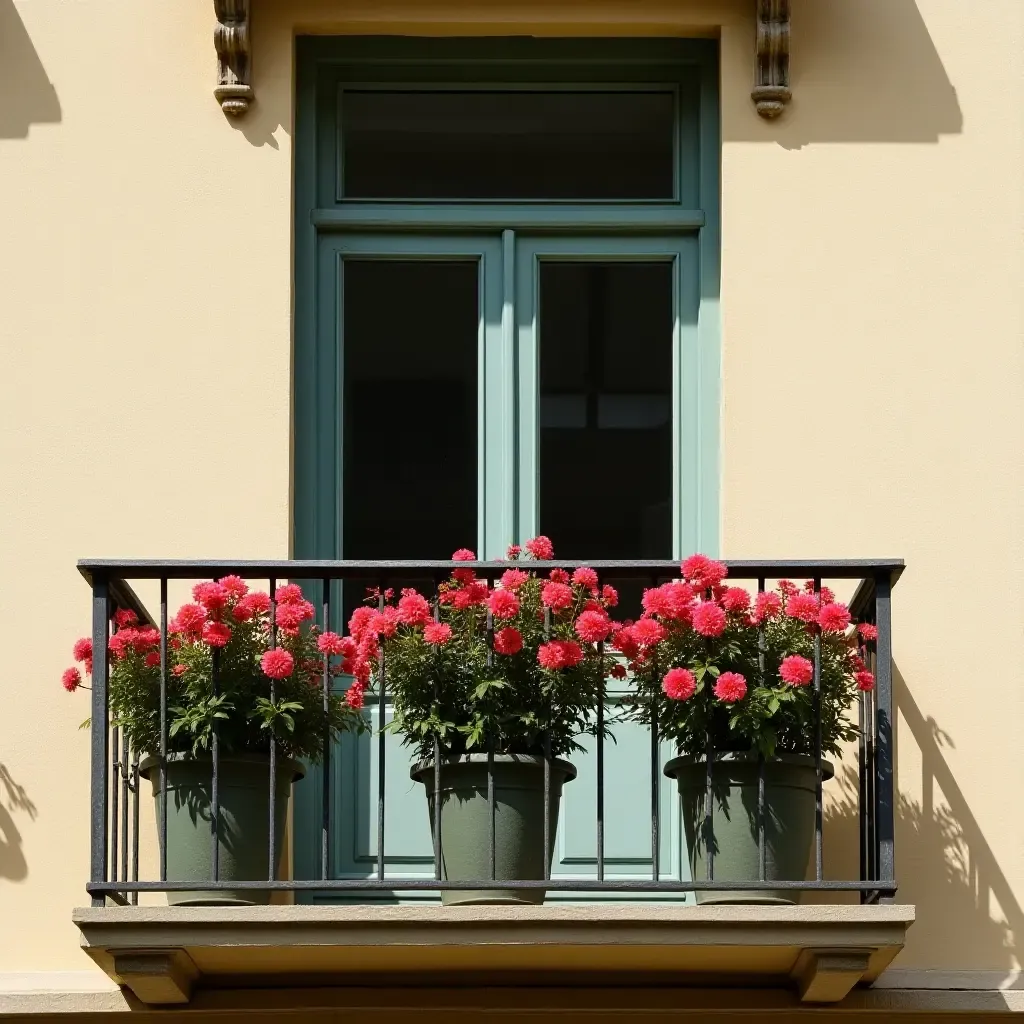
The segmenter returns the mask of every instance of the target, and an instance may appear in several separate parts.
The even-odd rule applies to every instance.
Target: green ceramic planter
[[[783,754],[765,764],[765,876],[768,881],[805,880],[814,840],[816,778],[815,763],[812,757]],[[756,756],[726,753],[715,760],[713,782],[714,879],[726,881],[757,881],[759,873],[758,822],[758,762]],[[679,756],[666,764],[664,774],[678,781],[691,878],[706,879],[706,843],[703,832],[706,798],[706,761]],[[770,890],[739,892],[707,890],[696,892],[697,903],[795,903],[793,890]],[[832,779],[834,772],[832,764],[823,761],[823,779]]]
[[[495,810],[494,820],[495,880],[535,880],[544,878],[544,758],[525,755],[495,755],[493,759]],[[441,858],[443,880],[490,880],[490,818],[488,796],[488,755],[474,754],[441,763]],[[443,891],[442,904],[542,904],[545,891],[496,888],[484,891]],[[551,764],[551,778],[548,867],[553,853],[562,786],[576,777],[576,768],[566,760],[554,759]],[[411,777],[425,786],[431,829],[434,825],[434,762],[422,762],[411,767]]]
[[[259,880],[268,878],[269,828],[269,755],[220,756],[218,773],[219,823],[219,879],[225,882]],[[212,759],[170,755],[168,764],[167,877],[169,881],[209,881],[212,877],[211,798]],[[270,893],[253,890],[196,891],[168,892],[169,905],[211,905],[268,904]],[[291,785],[304,776],[304,766],[292,759],[277,757],[275,819],[276,850],[281,850],[285,831]],[[157,820],[159,824],[163,797],[158,758],[149,756],[140,763],[140,774],[152,782]]]

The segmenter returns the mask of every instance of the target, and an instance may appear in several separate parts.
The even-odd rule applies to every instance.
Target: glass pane
[[[571,559],[666,558],[672,557],[672,405],[673,265],[668,262],[540,262],[540,528],[555,541],[557,555]]]
[[[478,92],[443,91],[407,92],[356,91],[344,93],[342,115],[344,195],[348,198],[523,199],[583,200],[610,199],[669,199],[673,198],[675,98],[672,92]]]
[[[344,263],[344,380],[343,551],[351,559],[448,558],[458,547],[475,547],[477,536],[477,359],[479,311],[478,287],[479,269],[476,261],[380,260],[346,259]]]

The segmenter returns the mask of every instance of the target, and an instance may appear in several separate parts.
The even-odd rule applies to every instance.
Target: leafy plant
[[[611,586],[598,590],[596,573],[583,566],[571,574],[556,567],[544,578],[518,560],[520,549],[509,551],[510,566],[493,587],[469,566],[457,568],[431,599],[411,589],[374,596],[352,615],[346,649],[349,667],[363,688],[372,681],[393,701],[394,720],[387,728],[399,732],[420,758],[433,758],[435,739],[444,758],[477,752],[562,755],[581,748],[577,737],[596,733],[596,710],[611,660],[599,646],[614,628],[607,611],[618,599]],[[550,542],[541,536],[525,544],[527,554],[539,560],[554,557]],[[473,553],[463,548],[452,557],[457,561],[473,561]]]
[[[294,583],[277,588],[274,601],[266,592],[250,591],[242,579],[228,576],[216,582],[198,583],[193,590],[194,602],[183,605],[168,626],[167,685],[168,751],[198,757],[209,752],[215,730],[223,753],[267,752],[272,735],[283,755],[319,762],[326,732],[333,738],[343,730],[362,731],[361,691],[351,691],[344,697],[330,696],[325,710],[321,685],[326,660],[331,676],[342,674],[341,663],[331,659],[340,652],[341,638],[310,624],[315,612]],[[108,699],[113,724],[123,729],[134,751],[156,753],[160,748],[160,630],[140,624],[132,611],[120,608],[115,615],[115,631],[109,639]],[[92,673],[92,642],[86,637],[75,644],[74,655]],[[72,667],[63,674],[64,688],[73,691],[81,685],[81,671]]]
[[[683,562],[681,579],[644,592],[644,617],[615,631],[610,644],[625,656],[636,686],[626,703],[628,716],[649,725],[655,712],[661,735],[676,742],[679,752],[700,759],[710,743],[717,752],[755,750],[769,758],[778,752],[812,754],[815,750],[815,650],[820,650],[820,710],[823,753],[839,756],[841,745],[858,735],[846,714],[859,690],[871,690],[875,685],[858,648],[878,636],[873,625],[863,624],[850,631],[851,615],[826,587],[815,593],[812,583],[801,590],[789,581],[781,581],[776,591],[757,594],[755,600],[742,588],[724,586],[728,567],[698,554]]]

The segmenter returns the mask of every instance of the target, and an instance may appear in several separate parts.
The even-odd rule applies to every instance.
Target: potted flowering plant
[[[596,733],[596,710],[609,660],[598,646],[613,630],[608,611],[618,601],[613,587],[598,588],[597,573],[583,566],[572,573],[555,567],[544,577],[519,558],[519,547],[509,549],[510,565],[493,588],[469,567],[455,569],[431,600],[414,590],[369,598],[373,602],[356,610],[349,624],[358,686],[374,678],[394,704],[394,718],[391,726],[416,753],[410,777],[424,785],[433,829],[435,752],[440,754],[442,868],[445,879],[481,880],[491,877],[488,773],[492,771],[495,808],[494,863],[496,880],[544,878],[544,763],[550,757],[550,864],[561,789],[577,772],[563,756],[581,749],[578,736]],[[444,892],[443,903],[541,903],[542,890],[495,890]],[[550,540],[539,536],[525,545],[527,557],[545,560],[554,557]],[[473,561],[474,553],[464,549],[453,554],[454,561]]]
[[[326,660],[332,675],[351,667],[335,657],[347,649],[340,636],[309,625],[315,611],[295,584],[278,587],[273,603],[268,593],[250,590],[242,579],[231,575],[214,582],[199,583],[193,589],[194,601],[183,605],[168,626],[167,719],[167,878],[172,881],[210,880],[212,739],[218,735],[219,879],[226,882],[267,878],[269,839],[269,740],[277,740],[275,814],[276,849],[281,849],[291,785],[305,774],[300,758],[315,763],[321,758],[325,736],[366,727],[360,711],[362,691],[356,686],[343,698],[331,696],[325,709],[320,684]],[[132,611],[120,608],[115,614],[115,632],[110,636],[109,705],[113,727],[121,728],[127,744],[142,755],[140,774],[151,781],[159,818],[165,789],[160,764],[160,630],[140,624]],[[222,892],[196,891],[169,893],[169,903],[178,904],[267,902],[270,894],[244,890]],[[74,644],[74,657],[92,673],[92,642],[87,637]],[[72,667],[64,672],[64,688],[72,692],[82,684],[80,669]]]
[[[858,733],[846,715],[859,690],[872,690],[875,681],[858,652],[858,644],[876,639],[875,627],[864,623],[851,630],[851,612],[825,587],[816,593],[812,582],[801,589],[783,579],[776,590],[752,596],[742,588],[726,586],[727,566],[697,554],[682,563],[682,579],[645,591],[641,619],[616,629],[610,644],[624,655],[637,685],[627,713],[649,725],[654,711],[661,735],[676,743],[679,754],[664,767],[665,774],[678,780],[693,878],[704,878],[708,836],[703,835],[708,747],[713,748],[713,843],[715,879],[738,881],[759,878],[758,819],[759,772],[765,772],[766,879],[804,879],[813,837],[816,788],[814,654],[820,644],[821,753],[834,756]],[[754,894],[705,891],[698,894],[699,902],[789,902],[783,889]],[[825,761],[822,776],[831,779],[834,767]]]

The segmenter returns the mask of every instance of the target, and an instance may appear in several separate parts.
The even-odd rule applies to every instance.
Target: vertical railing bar
[[[219,881],[219,841],[220,837],[219,772],[219,733],[218,720],[214,719],[212,728],[211,745],[211,862],[213,881]],[[211,650],[211,688],[214,699],[219,696],[219,662],[220,648],[214,646]]]
[[[119,877],[118,868],[120,848],[119,833],[119,822],[120,818],[119,805],[120,781],[120,729],[114,725],[111,729],[111,745],[112,751],[111,774],[111,816],[110,820],[111,836],[111,845],[110,858],[111,862],[110,881],[117,881]]]
[[[379,681],[378,704],[378,786],[377,813],[377,880],[384,880],[385,801],[385,784],[386,758],[384,721],[386,693],[386,673],[384,649],[382,643],[378,659],[378,675]],[[378,599],[378,610],[383,611],[385,604],[384,588],[381,586]]]
[[[758,836],[758,881],[766,881],[766,764],[763,751],[758,752],[758,795],[757,814]],[[766,639],[763,620],[759,623],[758,636],[758,660],[761,685],[766,687]],[[767,580],[761,576],[758,580],[758,594],[764,594]]]
[[[597,849],[597,873],[598,881],[604,881],[605,827],[604,756],[604,708],[606,691],[605,682],[605,649],[604,642],[600,641],[597,646],[598,656],[601,667],[601,675],[598,694],[597,715],[597,766],[597,790],[596,801],[597,833],[596,837]]]
[[[865,730],[866,726],[865,693],[858,692],[858,804],[859,826],[859,881],[869,881],[867,872],[868,868],[867,842],[866,763],[866,743]],[[865,904],[867,894],[861,891],[860,902]]]
[[[705,754],[706,760],[706,782],[704,828],[705,853],[706,857],[706,879],[712,882],[714,878],[714,855],[715,851],[714,830],[713,781],[714,747],[710,716],[706,732]]]
[[[543,837],[544,846],[543,857],[543,879],[550,879],[551,834],[550,833],[551,794],[551,751],[550,712],[549,708],[549,716],[543,739],[544,750],[543,765],[544,808]],[[551,609],[545,605],[544,612],[544,638],[550,637],[551,629]]]
[[[868,880],[874,881],[878,880],[877,833],[876,823],[875,776],[877,742],[876,732],[877,726],[877,718],[875,706],[875,693],[866,693],[865,709],[867,714],[867,795],[868,843],[867,847],[869,876]]]
[[[660,878],[660,728],[657,699],[652,693],[651,702],[651,717],[650,728],[651,734],[650,765],[651,773],[650,802],[652,869],[652,880],[657,882]],[[655,677],[657,677],[657,665],[655,660]]]
[[[490,880],[496,880],[496,812],[494,766],[494,753],[492,748],[487,751],[487,792],[489,812],[489,829],[488,833],[489,855],[489,864]]]
[[[108,637],[110,606],[108,581],[100,576],[94,576],[92,583],[92,636],[93,662],[91,708],[91,750],[90,754],[91,810],[90,881],[102,883],[108,881],[108,767],[109,749],[108,668],[109,664]],[[91,896],[92,906],[104,906],[104,896]]]
[[[168,744],[167,703],[168,639],[168,582],[166,577],[162,577],[160,581],[160,716],[160,810],[159,833],[160,861],[160,881],[167,881],[167,843],[168,793],[167,748]]]
[[[442,877],[441,812],[441,754],[439,736],[435,731],[433,739],[433,766],[434,770],[433,789],[434,793],[433,810],[433,847],[435,880],[440,881]],[[433,617],[435,622],[440,622],[440,604],[437,596],[439,584],[436,576],[433,580]],[[435,679],[435,699],[437,699],[437,684]]]
[[[139,881],[139,830],[140,818],[139,795],[139,769],[140,759],[138,749],[132,749],[132,776],[130,788],[132,795],[132,863],[131,880],[135,882]],[[137,906],[139,893],[136,891],[131,894],[131,903]]]
[[[127,730],[122,727],[121,734],[122,743],[121,764],[121,859],[120,878],[128,882],[129,870],[129,830],[130,776],[129,765],[130,761],[129,738]]]
[[[330,812],[331,804],[330,776],[331,768],[331,736],[329,723],[331,690],[330,656],[328,652],[324,652],[322,688],[323,692],[324,731],[322,757],[321,853],[321,880],[328,880]],[[331,582],[329,578],[324,578],[322,582],[322,614],[323,632],[329,632],[331,619],[330,601]]]
[[[894,797],[892,650],[891,621],[891,580],[888,574],[876,576],[875,605],[875,623],[878,633],[875,652],[876,731],[877,735],[875,777],[876,836],[877,848],[877,881],[894,882]],[[882,902],[891,902],[893,897],[882,897]]]
[[[817,882],[823,879],[823,788],[822,743],[821,676],[821,631],[819,626],[814,635],[814,709],[815,731],[815,875]],[[821,578],[815,578],[813,582],[815,598],[820,606],[821,600]]]
[[[276,875],[276,826],[277,752],[272,719],[269,733],[268,812],[269,825],[268,836],[268,879],[274,882]],[[271,599],[270,610],[271,649],[276,649],[278,637],[276,588],[276,579],[270,578],[269,587]],[[276,680],[271,676],[269,683],[271,705],[276,705]]]

